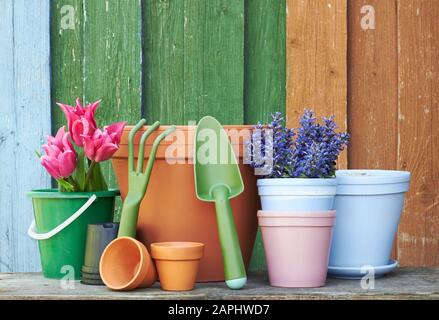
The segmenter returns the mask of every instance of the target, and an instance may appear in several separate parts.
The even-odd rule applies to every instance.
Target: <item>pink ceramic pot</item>
[[[324,286],[326,279],[331,241],[333,228],[335,224],[336,211],[314,211],[292,212],[264,211],[258,211],[259,224],[261,229],[269,276],[269,281],[272,286],[283,287],[319,287]]]

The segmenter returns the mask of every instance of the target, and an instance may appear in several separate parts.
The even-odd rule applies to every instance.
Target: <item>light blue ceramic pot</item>
[[[261,200],[262,210],[267,211],[324,211],[333,210],[337,182],[335,178],[318,178],[314,179],[310,178],[282,178],[278,179],[261,179],[257,180],[258,192]]]
[[[372,266],[384,266],[389,263],[394,237],[395,237],[404,203],[404,195],[409,190],[410,173],[402,171],[372,170],[342,170],[336,172],[337,182],[337,194],[335,200],[335,208],[337,215],[330,256],[329,267],[362,267],[367,265]]]

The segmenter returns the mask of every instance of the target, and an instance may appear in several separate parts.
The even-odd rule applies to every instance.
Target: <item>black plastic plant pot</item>
[[[105,285],[102,280],[94,280],[86,279],[82,278],[81,281],[82,284],[87,285],[97,285],[101,286]]]
[[[94,274],[82,273],[81,278],[83,281],[84,279],[91,280],[102,280],[100,275],[98,274]]]
[[[99,264],[101,256],[104,250],[109,243],[117,237],[119,227],[119,223],[102,223],[100,224],[92,224],[88,225],[86,243],[84,264],[82,268],[82,274],[99,275]]]

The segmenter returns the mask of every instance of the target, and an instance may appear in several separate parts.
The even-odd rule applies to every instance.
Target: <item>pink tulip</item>
[[[48,143],[42,146],[46,154],[41,157],[41,163],[52,177],[58,180],[64,178],[71,176],[76,167],[77,156],[75,151],[69,139],[69,133],[65,133],[65,127],[61,127],[58,131],[55,137],[48,136]]]
[[[120,123],[115,123],[106,127],[102,130],[98,129],[95,130],[93,135],[89,136],[83,135],[84,145],[84,151],[87,158],[93,161],[97,162],[101,162],[110,159],[113,155],[119,148],[120,141],[126,122],[118,122]]]
[[[75,144],[82,147],[84,143],[84,136],[92,136],[97,127],[94,117],[95,112],[101,101],[99,100],[91,104],[89,104],[84,107],[82,106],[79,97],[76,101],[76,107],[59,103],[57,103],[60,107],[64,113],[67,119],[69,132]]]

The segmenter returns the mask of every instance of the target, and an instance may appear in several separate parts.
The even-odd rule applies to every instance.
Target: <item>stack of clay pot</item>
[[[329,253],[336,213],[333,209],[336,192],[336,179],[312,179],[287,178],[283,179],[258,179],[258,188],[262,206],[262,210],[258,212],[258,217],[262,235],[270,283],[272,286],[287,287],[320,287],[325,285],[328,266]]]

